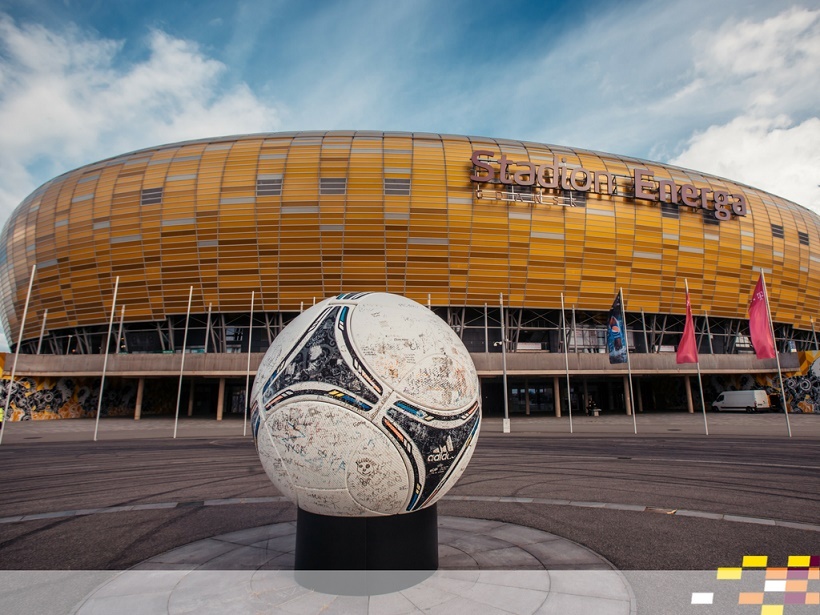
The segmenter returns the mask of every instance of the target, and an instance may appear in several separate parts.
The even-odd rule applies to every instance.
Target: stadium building
[[[765,272],[777,344],[784,370],[798,369],[800,352],[818,348],[814,322],[820,303],[820,218],[806,208],[738,182],[646,160],[533,142],[425,133],[336,131],[258,134],[198,140],[145,149],[90,164],[49,181],[24,200],[5,225],[0,241],[3,328],[11,345],[18,341],[30,282],[31,290],[11,403],[12,419],[93,415],[105,367],[103,414],[127,416],[174,412],[180,398],[181,413],[217,417],[243,412],[246,384],[273,338],[300,310],[327,297],[347,292],[384,291],[405,295],[431,308],[461,336],[479,369],[486,414],[502,413],[504,371],[511,414],[566,414],[568,371],[574,413],[594,404],[606,413],[643,412],[700,409],[694,364],[677,365],[675,355],[685,320],[685,283],[688,279],[707,403],[723,390],[775,372],[775,360],[757,360],[749,339],[747,306],[761,272]],[[605,352],[608,312],[622,287],[635,400],[627,387],[627,365],[611,365]],[[13,355],[5,356],[4,378],[8,379]],[[502,313],[507,342],[501,345]]]

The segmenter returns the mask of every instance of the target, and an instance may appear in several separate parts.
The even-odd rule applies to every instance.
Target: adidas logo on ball
[[[448,435],[446,442],[439,447],[434,448],[432,453],[427,456],[427,461],[430,462],[447,461],[453,459],[451,454],[454,450],[454,446],[451,437]]]

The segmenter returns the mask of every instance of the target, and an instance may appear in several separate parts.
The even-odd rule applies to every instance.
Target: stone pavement
[[[573,435],[594,436],[635,436],[635,423],[638,436],[706,436],[706,428],[712,436],[789,438],[785,415],[772,413],[749,414],[743,413],[707,413],[706,424],[702,413],[667,412],[642,414],[637,415],[634,425],[631,415],[604,415],[597,417],[573,416],[571,434],[569,417],[512,415],[510,436],[531,436],[542,435],[568,437]],[[94,419],[65,419],[63,420],[10,422],[6,427],[3,443],[43,441],[72,441],[93,440]],[[97,440],[160,438],[172,438],[174,431],[174,419],[167,417],[151,417],[138,420],[119,418],[101,418]],[[245,426],[241,416],[219,421],[210,418],[180,417],[177,432],[177,438],[209,438],[250,436],[250,425]],[[820,439],[820,414],[789,414],[792,437],[804,439]],[[481,434],[502,434],[501,417],[482,417]]]
[[[540,530],[504,522],[440,516],[440,569],[434,573],[392,572],[381,573],[293,572],[294,524],[279,523],[206,538],[161,554],[127,571],[82,570],[0,571],[0,612],[45,615],[51,613],[225,613],[231,612],[306,613],[534,613],[624,615],[668,613],[726,614],[747,612],[738,605],[737,588],[716,580],[714,571],[615,570],[605,559],[574,542]],[[702,413],[653,413],[636,415],[637,437],[630,415],[574,416],[572,435],[568,417],[512,415],[512,433],[502,435],[500,417],[484,417],[481,433],[503,447],[504,438],[643,438],[689,438],[708,443]],[[2,449],[6,444],[30,444],[32,449],[50,442],[86,442],[93,449],[94,420],[63,420],[7,423]],[[710,436],[787,440],[784,414],[707,414]],[[126,418],[105,418],[100,421],[99,441],[168,440],[173,436],[173,418],[148,418],[138,421]],[[234,416],[220,422],[211,419],[180,417],[178,435],[180,439],[243,440],[243,420]],[[794,439],[820,440],[820,415],[789,415]],[[448,500],[466,500],[475,506],[494,506],[510,497],[453,495]],[[132,505],[133,510],[183,506],[175,501]],[[723,520],[759,524],[770,520],[723,515]],[[51,511],[38,516],[58,523],[68,512]],[[714,602],[707,605],[693,603],[695,594],[713,596]],[[566,507],[590,507],[596,502],[565,502]],[[747,574],[751,590],[764,582]],[[74,516],[115,510],[70,511]],[[817,531],[802,524],[792,524],[797,529]],[[623,510],[637,510],[640,506],[619,506]],[[687,517],[692,511],[675,511]]]
[[[598,417],[573,416],[571,434],[569,417],[532,416],[512,415],[511,420],[511,431],[512,435],[589,436],[634,436],[637,426],[637,436],[706,436],[706,431],[713,436],[788,438],[788,431],[785,414],[771,413],[722,413],[708,412],[704,421],[703,413],[666,412],[662,413],[644,413],[636,415],[634,423],[631,416],[621,415],[602,415]],[[816,439],[820,437],[820,414],[789,414],[792,437]],[[501,433],[501,417],[482,417],[481,433]]]
[[[521,613],[567,615],[635,615],[635,600],[626,577],[595,553],[575,543],[546,532],[502,522],[447,516],[439,518],[440,567],[436,572],[404,571],[373,572],[349,571],[293,572],[296,523],[280,523],[207,538],[154,557],[131,569],[120,573],[93,591],[72,611],[78,615],[121,612],[181,614],[185,613],[270,612],[299,614],[368,613],[471,613]]]

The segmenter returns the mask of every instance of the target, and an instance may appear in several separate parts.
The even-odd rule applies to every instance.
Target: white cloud
[[[244,82],[227,89],[221,86],[227,67],[204,54],[195,43],[174,38],[158,30],[149,33],[146,59],[124,66],[119,65],[123,42],[89,37],[73,27],[58,33],[37,25],[19,25],[0,15],[0,126],[0,217],[5,218],[16,205],[44,179],[99,158],[157,144],[216,135],[280,129],[279,113],[273,106],[257,98]]]
[[[721,31],[726,33],[710,44],[699,47],[693,80],[671,98],[676,102],[668,106],[693,104],[705,97],[714,97],[716,111],[729,116],[727,120],[693,132],[683,145],[683,151],[670,159],[671,163],[713,173],[746,183],[792,200],[820,212],[820,195],[818,169],[820,165],[820,120],[817,107],[817,89],[820,82],[820,10],[790,8],[770,18],[723,24]],[[692,40],[704,40],[706,32],[697,32]]]
[[[793,77],[816,69],[820,54],[820,40],[817,36],[820,11],[794,7],[784,11],[773,17],[760,21],[745,20],[738,23],[726,23],[720,29],[724,34],[699,47],[702,52],[696,63],[701,72],[719,77],[729,74],[745,78],[762,78],[773,87],[780,85],[790,87],[801,86],[800,82],[795,82]]]
[[[121,65],[122,41],[95,38],[71,26],[59,33],[37,25],[20,25],[0,13],[0,205],[0,226],[12,211],[40,183],[67,170],[95,160],[152,145],[216,135],[280,130],[278,109],[258,98],[244,82],[227,88],[222,86],[227,66],[205,55],[196,44],[155,30],[147,38],[147,58],[127,65]],[[0,350],[8,347],[5,338],[0,334]]]
[[[715,126],[695,134],[689,141],[685,151],[670,161],[673,164],[706,172],[739,181],[783,197],[820,212],[820,173],[820,119],[815,117],[796,124],[786,116],[771,118],[758,118],[751,116],[740,116],[723,125]]]

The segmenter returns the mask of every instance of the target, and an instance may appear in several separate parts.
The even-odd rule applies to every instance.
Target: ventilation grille
[[[347,178],[320,178],[320,195],[346,195],[346,186]]]
[[[257,197],[272,196],[281,196],[282,192],[282,187],[283,181],[281,177],[276,178],[258,178],[256,185],[256,193]]]
[[[408,178],[384,178],[384,195],[403,196],[409,196],[411,191],[411,180]]]
[[[141,192],[141,198],[140,202],[142,206],[149,205],[154,205],[162,203],[163,193],[163,188],[152,188],[150,189],[143,189]]]
[[[678,219],[680,218],[679,207],[677,203],[671,203],[661,202],[661,211],[662,217],[669,218]]]

